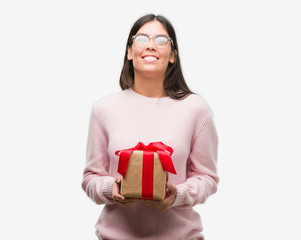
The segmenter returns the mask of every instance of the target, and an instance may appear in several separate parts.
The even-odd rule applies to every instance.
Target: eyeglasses
[[[138,34],[133,36],[132,35],[132,39],[134,39],[136,44],[140,47],[143,47],[147,46],[150,40],[150,39],[154,39],[154,43],[157,48],[165,48],[170,40],[171,43],[173,47],[173,42],[172,38],[168,37],[164,35],[151,36],[144,34]]]

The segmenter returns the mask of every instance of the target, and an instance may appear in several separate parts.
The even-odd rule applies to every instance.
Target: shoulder
[[[208,103],[201,95],[196,94],[192,94],[188,96],[186,100],[189,104],[187,104],[191,106],[191,113],[194,117],[194,122],[195,126],[194,135],[193,139],[195,140],[196,139],[202,134],[205,129],[211,129],[211,131],[214,127],[214,115],[212,110]]]
[[[121,102],[125,99],[126,96],[125,91],[121,91],[119,92],[104,96],[100,98],[94,102],[92,107],[94,112],[100,112],[108,108],[110,109],[114,108],[115,105]]]
[[[185,107],[186,107],[197,115],[201,115],[204,117],[208,117],[212,115],[213,114],[212,110],[209,105],[207,101],[200,95],[193,93],[195,94],[191,94],[184,98],[185,99],[180,100]]]

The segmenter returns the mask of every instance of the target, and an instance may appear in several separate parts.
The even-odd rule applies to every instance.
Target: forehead
[[[138,30],[137,34],[140,33],[142,33],[147,34],[151,36],[160,35],[167,35],[168,37],[168,33],[162,24],[162,23],[156,20],[152,21],[151,21],[145,24]]]

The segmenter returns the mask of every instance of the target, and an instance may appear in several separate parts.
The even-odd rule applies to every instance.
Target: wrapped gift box
[[[165,198],[166,190],[166,182],[168,179],[168,172],[176,174],[171,158],[173,152],[172,148],[160,142],[155,142],[145,146],[143,143],[139,142],[135,147],[118,151],[116,151],[116,155],[119,155],[119,160],[118,171],[123,177],[121,184],[121,194],[125,197],[159,200],[163,200]]]

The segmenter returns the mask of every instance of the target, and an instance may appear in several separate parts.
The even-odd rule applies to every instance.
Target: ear
[[[132,51],[131,47],[128,47],[127,52],[127,58],[129,61],[133,59],[131,49]]]
[[[177,53],[176,50],[173,50],[170,54],[169,59],[169,61],[172,65],[175,61],[175,58]]]

